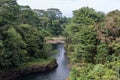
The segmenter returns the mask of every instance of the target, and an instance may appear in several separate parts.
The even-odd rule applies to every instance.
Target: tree
[[[78,49],[75,50],[76,54],[80,55],[82,56],[81,60],[82,58],[87,62],[93,62],[93,64],[95,60],[94,60],[96,53],[96,40],[97,42],[96,35],[97,37],[96,32],[97,34],[95,27],[94,26],[90,26],[86,27],[83,26],[80,30],[79,34],[76,36],[78,40],[77,46],[78,45],[80,45],[75,47],[79,49],[77,50]],[[77,51],[79,52],[76,52]]]
[[[1,43],[1,46],[3,50],[0,51],[0,67],[4,68],[2,69],[12,67],[14,66],[17,66],[26,60],[25,59],[26,56],[25,56],[27,52],[25,49],[26,47],[26,45],[22,39],[22,38],[19,33],[16,32],[15,28],[11,27],[13,28],[10,28],[6,31],[5,36],[6,36],[5,40]]]
[[[58,9],[54,8],[50,8],[46,10],[47,11],[43,10],[35,9],[34,12],[36,12],[39,17],[40,21],[39,19],[40,23],[40,26],[46,30],[50,32],[48,33],[50,33],[54,36],[56,36],[61,35],[65,27],[66,22],[67,24],[67,19],[64,17],[62,17],[62,12]]]
[[[57,19],[58,18],[62,18],[62,12],[58,9],[54,8],[50,8],[48,9],[47,10],[48,16],[50,19],[51,20]]]
[[[73,11],[73,16],[72,21],[81,25],[91,25],[97,22],[99,22],[103,20],[104,18],[104,13],[100,12],[97,12],[93,9],[88,7],[84,7],[78,10]]]
[[[9,69],[14,67],[16,68],[20,65],[29,61],[32,61],[34,59],[43,58],[47,59],[46,58],[50,57],[48,52],[51,50],[51,46],[45,44],[44,37],[51,35],[50,33],[41,26],[40,19],[36,13],[28,6],[21,6],[17,4],[16,0],[0,0],[0,70],[2,70]],[[44,23],[49,23],[49,21]],[[45,24],[44,26],[46,26]]]
[[[117,66],[115,65],[120,63],[119,59],[120,55],[119,53],[120,49],[120,37],[119,33],[120,19],[120,11],[118,10],[112,11],[105,16],[104,13],[100,12],[96,12],[94,9],[86,7],[84,7],[82,8],[74,11],[73,14],[74,14],[72,18],[70,23],[65,27],[64,34],[66,37],[66,45],[68,46],[64,46],[67,48],[69,56],[71,61],[74,66],[72,67],[75,68],[71,71],[70,80],[116,80],[120,78],[116,76],[119,74],[118,64]]]
[[[108,45],[104,43],[100,43],[97,47],[97,52],[96,59],[96,63],[99,63],[104,64],[105,62],[111,60],[109,59],[107,60],[108,55],[109,53],[109,49]]]
[[[34,9],[34,12],[36,12],[38,16],[43,17],[48,17],[48,15],[47,11],[39,9]]]
[[[27,53],[28,51],[28,55],[30,58],[33,57],[42,58],[47,57],[45,55],[47,54],[42,52],[44,52],[44,47],[43,49],[44,43],[44,39],[41,33],[42,32],[28,24],[23,24],[16,27],[16,28],[18,32],[22,35],[22,39],[23,39],[27,46],[26,47]]]
[[[16,0],[1,0],[0,3],[1,4],[0,9],[0,26],[2,26],[9,23],[10,24],[16,21],[19,8],[19,7],[16,2]]]
[[[40,21],[36,13],[32,11],[32,9],[28,6],[20,6],[20,9],[18,17],[18,23],[21,24],[29,24],[33,26],[40,27],[39,21]]]

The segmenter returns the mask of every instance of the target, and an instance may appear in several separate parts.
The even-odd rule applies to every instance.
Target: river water
[[[20,77],[16,79],[13,80],[66,80],[69,75],[70,69],[68,66],[68,59],[65,53],[64,46],[64,44],[58,44],[57,46],[58,54],[55,55],[56,60],[57,58],[58,67],[54,70],[48,72],[40,73],[35,73]]]

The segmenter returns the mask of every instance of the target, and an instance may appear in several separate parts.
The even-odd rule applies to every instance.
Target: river
[[[14,79],[15,80],[66,80],[69,75],[70,69],[68,66],[68,59],[65,53],[64,46],[64,44],[58,44],[57,46],[58,54],[55,55],[56,60],[57,58],[58,67],[54,70],[42,73],[35,73],[27,75]]]

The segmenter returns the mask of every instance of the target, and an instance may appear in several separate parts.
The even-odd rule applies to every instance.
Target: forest
[[[50,8],[46,10],[38,9],[32,9],[28,6],[22,6],[17,4],[16,0],[0,0],[0,73],[5,73],[3,72],[8,71],[11,69],[23,67],[30,62],[31,62],[31,66],[36,61],[40,62],[42,59],[42,62],[48,61],[52,60],[50,56],[53,54],[53,47],[51,44],[47,44],[46,41],[48,38],[61,36],[65,38],[65,42],[64,46],[66,50],[69,60],[71,67],[71,71],[68,80],[119,80],[120,78],[120,12],[119,10],[115,10],[110,12],[106,14],[106,13],[100,11],[96,11],[95,9],[87,7],[83,7],[77,10],[73,10],[73,17],[69,18],[63,16],[61,11],[59,9],[55,8]]]
[[[71,62],[73,66],[72,65],[72,70],[70,76],[70,80],[119,80],[120,78],[120,52],[119,54],[120,46],[120,12],[119,10],[115,10],[110,12],[106,14],[102,12],[98,11],[96,11],[93,9],[88,7],[84,7],[82,8],[73,12],[73,16],[70,21],[69,24],[67,24],[63,33],[66,38],[66,46],[65,46]]]
[[[46,11],[44,10],[33,10],[28,6],[21,6],[17,4],[16,0],[1,0],[0,3],[1,4],[0,7],[0,69],[8,69],[12,67],[16,67],[20,65],[25,62],[32,61],[32,60],[40,58],[47,59],[50,54],[50,53],[48,52],[52,50],[52,46],[48,44],[46,44],[45,39],[47,37],[52,36],[56,36],[61,34],[64,28],[65,24],[66,20],[67,21],[65,17],[62,17],[62,13],[57,9],[51,8]]]

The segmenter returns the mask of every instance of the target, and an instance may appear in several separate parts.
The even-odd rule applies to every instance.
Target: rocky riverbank
[[[52,60],[50,63],[42,65],[36,64],[32,65],[22,68],[11,70],[8,72],[0,73],[0,80],[10,80],[15,78],[18,77],[28,74],[36,72],[43,72],[51,70],[57,68],[58,64],[57,64],[56,60]]]

